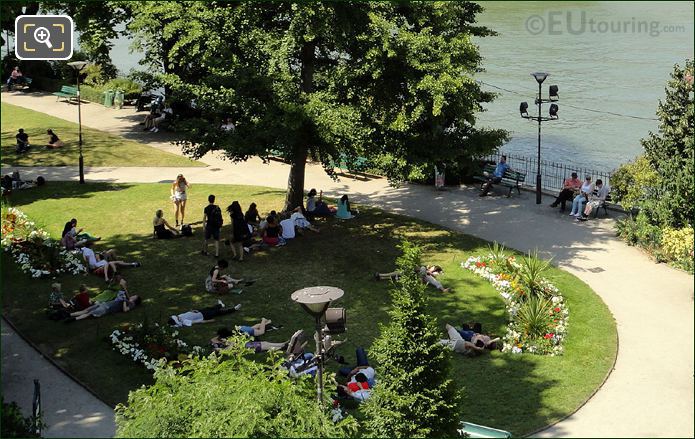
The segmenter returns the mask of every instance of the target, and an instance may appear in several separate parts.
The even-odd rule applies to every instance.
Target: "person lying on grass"
[[[70,318],[65,321],[69,322],[77,320],[83,320],[90,317],[98,318],[102,316],[119,312],[128,312],[138,306],[142,301],[140,297],[135,295],[129,297],[125,291],[119,291],[116,299],[105,302],[98,302],[91,306],[81,311],[74,312],[70,314]]]
[[[245,347],[259,353],[277,350],[289,349],[294,343],[294,340],[300,337],[303,332],[304,331],[300,330],[293,334],[293,335],[288,341],[279,343],[262,341],[249,341],[245,342]],[[233,341],[228,339],[232,336],[241,332],[237,330],[231,331],[225,328],[221,328],[217,331],[217,335],[210,340],[211,343],[216,352],[226,349],[233,345]]]
[[[499,338],[492,339],[490,336],[476,332],[464,326],[464,329],[458,330],[450,324],[446,324],[448,339],[441,339],[440,343],[448,347],[455,352],[471,356],[480,355],[486,350],[492,350],[497,349],[497,342],[499,342]]]
[[[201,310],[196,309],[176,315],[172,315],[167,321],[169,325],[177,327],[191,327],[193,324],[213,322],[215,317],[232,313],[237,311],[241,308],[241,304],[238,304],[232,308],[227,308],[225,304],[220,300],[218,300],[217,304],[213,306],[199,309]]]
[[[228,262],[224,259],[220,259],[216,265],[211,269],[205,281],[205,288],[207,292],[219,294],[227,294],[234,286],[243,281],[243,279],[236,279],[228,275],[222,274],[222,271],[228,267]]]
[[[449,292],[451,288],[444,288],[441,282],[436,279],[436,277],[443,273],[443,269],[437,265],[432,265],[430,266],[421,266],[417,271],[421,279],[425,284],[434,286],[434,287],[443,292]],[[375,273],[374,277],[377,281],[389,279],[392,280],[397,281],[402,274],[400,271],[394,271],[389,273]]]

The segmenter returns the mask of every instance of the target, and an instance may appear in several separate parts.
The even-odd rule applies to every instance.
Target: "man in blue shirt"
[[[486,173],[485,175],[488,179],[481,192],[478,196],[485,197],[489,191],[492,187],[492,183],[499,183],[504,175],[505,171],[511,170],[511,168],[506,162],[506,155],[502,155],[499,162],[496,167],[492,175]]]

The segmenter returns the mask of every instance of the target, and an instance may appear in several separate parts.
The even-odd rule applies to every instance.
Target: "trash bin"
[[[116,89],[113,103],[115,104],[113,105],[119,109],[123,108],[124,98],[124,92],[121,90],[117,90]]]
[[[112,90],[108,90],[103,93],[104,95],[104,105],[105,107],[109,107],[113,106],[114,98],[114,91]]]

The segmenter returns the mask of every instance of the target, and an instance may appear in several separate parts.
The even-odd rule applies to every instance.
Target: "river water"
[[[531,116],[536,114],[534,101],[538,86],[529,72],[542,71],[552,74],[543,84],[545,96],[549,85],[559,85],[559,120],[543,123],[542,159],[606,172],[633,158],[642,151],[639,140],[658,127],[655,117],[658,100],[664,98],[664,87],[674,64],[693,58],[694,46],[693,2],[480,2],[486,10],[478,17],[480,23],[498,32],[498,36],[474,39],[480,48],[485,71],[477,75],[484,89],[499,93],[497,99],[488,105],[479,118],[480,125],[506,129],[512,132],[512,139],[502,148],[503,152],[535,157],[537,149],[537,123],[520,118],[518,109],[521,101],[529,102]],[[130,52],[130,40],[121,38],[116,41],[111,53],[114,63],[122,73],[141,68],[138,64],[143,54]],[[585,109],[623,114],[623,116],[594,112]],[[547,116],[548,104],[542,110]]]
[[[478,79],[492,86],[483,85],[484,89],[501,93],[478,119],[483,125],[510,130],[513,137],[502,151],[535,157],[537,152],[537,122],[522,119],[519,114],[519,103],[524,100],[530,104],[529,112],[532,116],[538,113],[534,101],[539,86],[529,72],[543,71],[551,74],[543,85],[544,98],[550,85],[559,85],[559,120],[542,123],[542,159],[601,170],[609,170],[639,154],[642,150],[639,140],[658,128],[658,122],[654,120],[658,101],[665,96],[664,88],[674,64],[693,58],[693,2],[481,2],[486,9],[478,21],[498,32],[499,36],[476,39],[483,57],[486,71],[478,75]],[[644,118],[640,119],[581,110],[568,105]],[[543,114],[547,116],[548,104],[543,104]]]

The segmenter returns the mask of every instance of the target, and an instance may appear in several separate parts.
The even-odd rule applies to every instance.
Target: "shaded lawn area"
[[[78,124],[61,119],[39,112],[2,102],[1,107],[2,116],[1,121],[1,162],[3,166],[76,166],[78,159]],[[205,164],[101,131],[83,126],[83,154],[86,166],[150,166],[154,167],[171,166],[205,166]],[[28,135],[32,147],[29,152],[19,155],[15,153],[16,141],[15,136],[19,128],[23,128]],[[65,144],[62,148],[51,150],[44,149],[48,139],[46,132],[50,127]],[[55,105],[69,105],[57,101]],[[75,107],[75,120],[77,120],[77,111]]]
[[[156,321],[163,323],[169,315],[214,303],[216,299],[204,291],[203,281],[215,260],[200,255],[202,232],[199,225],[194,225],[195,237],[163,242],[151,238],[151,220],[157,207],[165,209],[165,218],[172,218],[167,184],[100,184],[52,183],[44,187],[13,193],[11,201],[56,237],[67,220],[74,216],[85,230],[104,237],[95,248],[116,247],[125,260],[138,259],[143,267],[123,270],[131,292],[145,297],[145,305],[129,313],[68,324],[49,320],[43,315],[52,279],[34,280],[19,272],[7,256],[3,256],[3,307],[10,320],[43,350],[89,386],[109,404],[126,401],[128,391],[151,381],[149,372],[112,350],[105,338],[114,329],[127,322]],[[288,298],[294,290],[311,285],[334,285],[345,289],[345,296],[334,304],[348,309],[348,342],[338,349],[352,363],[356,346],[369,346],[378,333],[378,323],[386,323],[390,301],[387,281],[373,281],[373,272],[393,270],[398,241],[405,236],[424,247],[424,262],[443,265],[442,283],[456,290],[448,295],[430,288],[429,311],[438,318],[444,338],[444,323],[480,320],[485,330],[500,335],[504,333],[506,318],[503,301],[488,283],[459,266],[468,256],[487,252],[487,242],[420,221],[367,208],[360,208],[362,215],[353,221],[328,220],[319,224],[320,234],[309,233],[290,242],[287,246],[254,254],[242,263],[230,262],[232,275],[258,279],[255,285],[246,287],[243,294],[224,297],[227,304],[242,303],[242,311],[220,318],[215,322],[182,329],[184,341],[205,345],[219,327],[255,323],[263,316],[285,326],[281,330],[267,334],[263,340],[284,341],[299,327],[311,333],[312,319]],[[472,359],[453,354],[454,375],[465,388],[465,420],[512,431],[516,435],[527,434],[572,412],[600,385],[613,363],[617,350],[615,321],[604,304],[587,285],[566,272],[553,268],[549,276],[565,295],[570,311],[569,333],[562,358],[495,353]],[[283,191],[251,186],[197,185],[190,191],[187,217],[189,222],[200,221],[208,193],[214,193],[222,207],[237,199],[245,209],[254,200],[262,213],[282,207]],[[61,277],[65,294],[72,294],[81,282],[97,290],[105,285],[99,277],[91,276]],[[226,223],[222,234],[228,236],[230,226]],[[331,362],[329,368],[337,371],[338,363]],[[228,255],[229,249],[223,246],[222,255]]]

